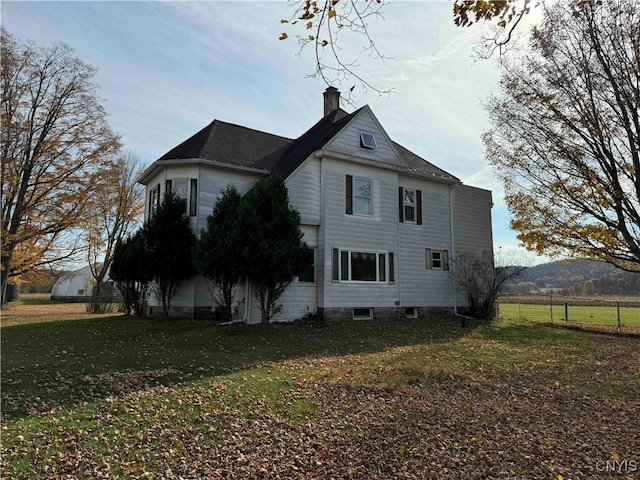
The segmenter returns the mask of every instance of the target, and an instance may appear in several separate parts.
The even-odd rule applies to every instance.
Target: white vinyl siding
[[[492,251],[493,243],[491,225],[491,218],[492,198],[491,191],[463,185],[455,186],[452,193],[453,199],[453,223],[455,246],[455,252],[460,253],[466,251]]]
[[[396,165],[403,165],[402,161],[396,152],[384,130],[373,114],[369,107],[364,107],[354,119],[326,145],[325,149],[333,151],[368,159]],[[361,136],[362,132],[375,135],[376,148],[366,148],[362,146]]]
[[[398,286],[389,282],[389,272],[385,272],[386,282],[332,282],[332,253],[335,248],[346,251],[363,252],[398,252],[397,225],[397,173],[326,157],[322,159],[323,213],[319,234],[318,262],[322,269],[319,298],[319,305],[327,308],[336,307],[356,308],[364,306],[371,307],[393,306],[398,298]],[[372,207],[373,215],[349,215],[345,213],[345,179],[348,174],[356,178],[370,179],[372,183]],[[393,277],[397,279],[397,269]],[[389,263],[388,254],[385,262]]]
[[[399,268],[400,301],[402,306],[419,306],[436,307],[451,306],[453,301],[452,283],[449,275],[441,271],[429,270],[425,269],[425,248],[430,248],[442,250],[450,250],[451,237],[450,228],[449,187],[445,185],[401,176],[399,180],[400,185],[407,189],[421,191],[422,211],[422,225],[404,222],[398,224],[399,254],[397,261]],[[399,197],[396,193],[396,211]]]
[[[320,201],[321,197],[320,188],[320,161],[316,158],[309,158],[300,168],[289,177],[285,181],[287,187],[290,202],[300,214],[301,218],[301,223],[305,224],[316,225],[320,223]]]

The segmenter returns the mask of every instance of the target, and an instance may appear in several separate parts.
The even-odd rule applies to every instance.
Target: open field
[[[266,326],[214,326],[191,320],[136,319],[119,316],[10,326],[2,329],[2,476],[10,479],[63,478],[303,478],[466,478],[594,478],[639,479],[640,464],[640,340],[553,329],[541,324],[504,321],[493,327],[477,326],[461,329],[457,319],[427,319],[392,322],[369,321],[320,324],[302,323]]]
[[[505,318],[514,319],[524,318],[529,320],[550,321],[553,313],[553,321],[558,322],[565,322],[565,309],[563,305],[553,305],[553,312],[549,305],[540,305],[505,303],[500,303],[499,308],[500,315]],[[618,309],[614,306],[593,306],[571,305],[568,308],[568,321],[576,323],[617,326],[618,322]],[[621,322],[621,326],[636,328],[640,329],[640,307],[621,307],[619,308]]]

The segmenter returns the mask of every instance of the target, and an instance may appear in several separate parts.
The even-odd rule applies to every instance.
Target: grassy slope
[[[640,347],[638,340],[558,330],[535,324],[505,322],[494,328],[458,328],[456,321],[351,322],[322,325],[305,324],[215,327],[187,320],[144,320],[118,317],[20,326],[2,328],[3,472],[10,478],[108,477],[113,478],[386,478],[483,478],[607,476],[596,470],[596,461],[616,458],[640,461],[635,445],[640,444]]]

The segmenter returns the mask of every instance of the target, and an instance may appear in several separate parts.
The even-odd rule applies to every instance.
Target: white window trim
[[[413,224],[417,224],[417,193],[416,189],[407,188],[403,188],[403,209],[404,223]],[[408,206],[405,202],[405,196],[407,192],[413,192],[413,198],[414,202],[413,207],[413,220],[407,220],[406,209]]]
[[[375,150],[377,147],[377,142],[374,133],[364,131],[360,131],[360,147],[366,150]],[[365,135],[370,136],[370,137],[372,141],[372,145],[367,145],[367,143],[365,140]]]
[[[353,184],[352,189],[353,207],[353,211],[352,215],[364,217],[372,217],[374,214],[374,184],[373,180],[369,178],[353,176],[352,179]],[[356,191],[355,185],[356,181],[367,182],[369,183],[369,213],[356,212],[356,198],[365,198],[367,197],[357,196]]]
[[[159,206],[161,202],[161,190],[160,183],[159,183],[150,189],[149,198],[149,202],[148,219],[152,218],[157,212]]]
[[[449,265],[448,250],[444,249],[436,249],[426,248],[425,253],[426,269],[430,270],[443,271],[449,271]],[[433,267],[434,258],[434,254],[439,254],[440,258],[441,266],[439,267]]]
[[[340,248],[338,255],[338,282],[342,283],[363,284],[390,284],[389,277],[389,251],[375,251],[363,249],[352,249]],[[352,252],[371,254],[376,254],[375,264],[376,262],[376,280],[372,281],[362,280],[351,280],[352,274],[351,256]],[[342,256],[343,252],[347,252],[348,256],[348,263],[347,280],[342,280]],[[385,280],[379,280],[380,276],[380,264],[379,255],[385,255]]]
[[[196,217],[198,214],[198,194],[196,190],[196,200],[195,212],[192,213],[191,209],[192,201],[192,181],[198,179],[195,177],[176,177],[174,178],[167,178],[165,182],[165,190],[166,190],[166,183],[170,181],[171,183],[171,189],[177,196],[186,200],[186,205],[185,214],[190,217]],[[177,181],[182,181],[186,182],[186,196],[182,196],[176,191],[175,185]],[[165,191],[165,195],[167,192]]]

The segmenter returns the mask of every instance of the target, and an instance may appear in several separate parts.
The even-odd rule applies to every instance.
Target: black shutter
[[[404,202],[403,191],[403,187],[399,187],[398,192],[399,190],[398,196],[399,216],[399,222],[404,222]]]
[[[339,281],[339,250],[336,248],[334,248],[332,254],[332,281],[336,282]]]
[[[172,191],[172,181],[173,180],[169,179],[165,181],[165,195],[166,195]]]
[[[345,187],[346,197],[345,199],[346,203],[346,214],[353,214],[353,177],[350,175],[346,175]]]
[[[421,190],[416,190],[416,222],[418,225],[422,225],[422,197]]]
[[[388,274],[389,280],[390,283],[394,283],[394,256],[393,252],[389,252],[388,254],[389,262],[389,266],[388,270],[389,270]]]
[[[190,184],[190,194],[189,199],[190,203],[189,208],[189,216],[197,216],[197,179],[191,179]]]

